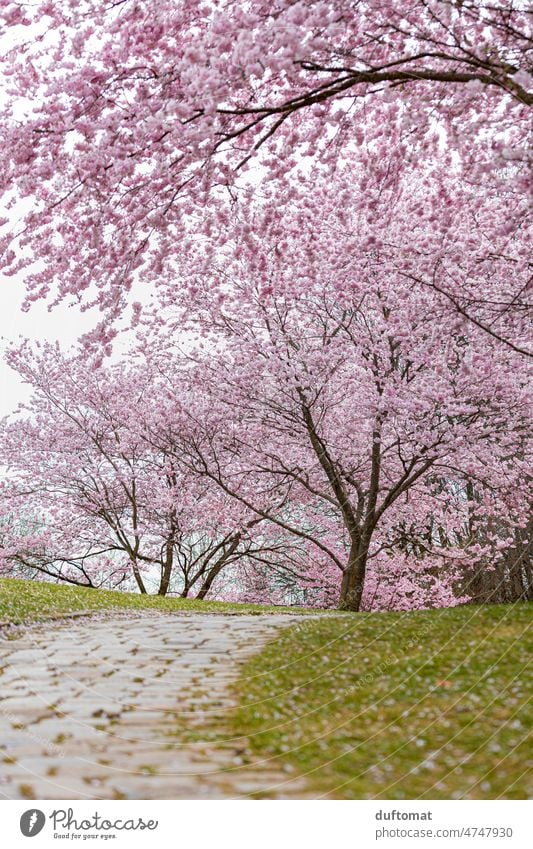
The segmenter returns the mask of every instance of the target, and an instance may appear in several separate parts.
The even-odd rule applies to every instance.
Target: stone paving
[[[265,797],[274,798],[305,797],[304,783],[284,772],[278,763],[250,763],[244,740],[207,742],[201,731],[218,713],[235,708],[227,689],[247,657],[276,635],[276,630],[302,618],[289,615],[232,616],[224,615],[143,613],[83,619],[29,627],[19,639],[0,640],[0,799],[171,799]]]

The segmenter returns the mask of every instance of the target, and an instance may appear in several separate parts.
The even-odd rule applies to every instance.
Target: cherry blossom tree
[[[380,594],[379,583],[393,590],[400,570],[405,590],[420,602],[424,589],[445,604],[452,603],[459,575],[476,561],[489,567],[513,541],[506,530],[489,526],[496,515],[524,525],[527,478],[524,449],[527,432],[527,376],[514,351],[448,309],[448,297],[440,291],[439,281],[451,268],[469,278],[478,272],[474,256],[478,231],[469,232],[469,219],[458,232],[472,254],[456,257],[456,246],[442,242],[442,233],[412,217],[409,274],[401,256],[404,231],[395,228],[394,210],[372,231],[350,195],[334,184],[321,216],[291,217],[294,208],[286,209],[278,234],[260,225],[270,211],[263,205],[242,215],[240,244],[227,244],[227,263],[216,253],[206,259],[203,276],[196,274],[177,322],[163,333],[163,359],[178,327],[197,334],[196,370],[190,373],[188,395],[180,394],[159,434],[169,433],[194,474],[205,475],[248,510],[315,546],[321,557],[339,569],[341,607],[356,610]],[[403,201],[396,185],[380,184],[380,210]],[[431,270],[433,286],[413,286],[413,281]],[[365,578],[374,559],[373,590]],[[421,197],[411,194],[407,197],[415,211]],[[438,241],[442,261],[433,265]]]
[[[156,401],[158,387],[153,375],[146,367],[138,372],[124,366],[94,369],[83,358],[62,356],[56,347],[46,346],[37,354],[32,354],[28,345],[10,355],[10,361],[36,391],[27,409],[2,429],[2,464],[9,469],[1,491],[4,516],[0,557],[6,571],[31,576],[37,574],[85,586],[130,587],[132,578],[141,594],[154,585],[161,596],[170,591],[204,598],[215,589],[219,574],[245,556],[250,567],[254,561],[271,562],[274,568],[282,559],[290,569],[293,545],[252,533],[261,521],[233,508],[231,503],[205,481],[183,473],[168,452],[156,451],[140,436],[145,407]]]
[[[528,60],[529,30],[524,4],[518,0],[401,0],[335,0],[252,0],[248,3],[163,0],[155,6],[142,0],[104,3],[99,0],[40,1],[30,6],[2,0],[0,8],[5,27],[4,69],[7,81],[0,131],[6,163],[1,182],[4,197],[22,214],[16,232],[8,223],[2,245],[5,268],[12,274],[25,273],[29,301],[45,296],[95,303],[119,316],[134,280],[177,283],[174,262],[187,231],[212,236],[212,219],[223,232],[236,205],[247,204],[247,190],[262,181],[275,188],[275,211],[289,202],[292,185],[304,179],[316,211],[322,202],[315,175],[330,175],[347,156],[358,158],[357,168],[374,180],[387,171],[392,156],[421,169],[432,190],[427,198],[434,219],[448,222],[455,203],[442,180],[442,171],[451,168],[471,191],[502,198],[483,223],[486,241],[522,233],[528,193],[527,144],[532,99]],[[491,325],[497,315],[523,311],[521,285],[496,300],[484,289],[461,292],[449,281],[446,291],[452,308],[475,318],[478,301],[495,313],[477,320],[510,343],[515,339]],[[114,332],[102,324],[94,338],[105,348]],[[485,263],[502,260],[499,251],[486,251]]]

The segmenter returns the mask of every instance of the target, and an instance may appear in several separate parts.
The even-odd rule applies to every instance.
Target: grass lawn
[[[291,627],[246,664],[236,689],[241,705],[225,730],[226,738],[244,735],[254,755],[305,776],[317,795],[332,798],[432,799],[445,798],[528,798],[533,794],[532,773],[527,771],[533,715],[531,709],[532,677],[526,668],[533,648],[531,626],[533,605],[519,604],[512,606],[474,606],[415,613],[358,614],[305,622]]]
[[[278,613],[291,612],[306,613],[317,612],[305,608],[252,605],[152,596],[114,591],[95,590],[71,586],[4,578],[0,580],[0,623],[8,622],[17,624],[22,622],[39,621],[54,616],[68,615],[77,611],[102,611],[114,609],[149,610],[157,610],[165,612],[184,611],[219,613]]]

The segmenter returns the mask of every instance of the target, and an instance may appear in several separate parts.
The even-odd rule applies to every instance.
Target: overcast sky
[[[79,308],[73,307],[59,306],[49,311],[44,301],[33,304],[29,312],[22,312],[21,307],[25,292],[23,283],[14,279],[0,276],[0,350],[2,355],[0,361],[0,418],[14,410],[19,403],[28,398],[28,389],[5,363],[3,354],[7,347],[21,342],[23,338],[53,341],[57,340],[66,348],[75,343],[78,338],[96,324],[97,316],[88,312],[82,313]]]

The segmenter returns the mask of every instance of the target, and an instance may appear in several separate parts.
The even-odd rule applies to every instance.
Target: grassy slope
[[[166,598],[121,592],[98,590],[5,578],[0,580],[0,622],[10,622],[15,623],[44,620],[48,617],[62,615],[80,611],[102,611],[111,609],[156,610],[165,612],[182,611],[234,613],[296,612],[300,613],[313,612],[303,608],[289,608],[202,601],[192,599]]]
[[[529,701],[532,691],[531,674],[525,668],[532,649],[531,628],[532,604],[509,606],[470,607],[406,614],[364,614],[331,618],[296,624],[247,663],[236,689],[242,705],[225,730],[228,737],[244,735],[253,753],[305,775],[318,794],[336,798],[524,798],[533,793],[527,774],[527,733],[531,731],[533,717]]]

